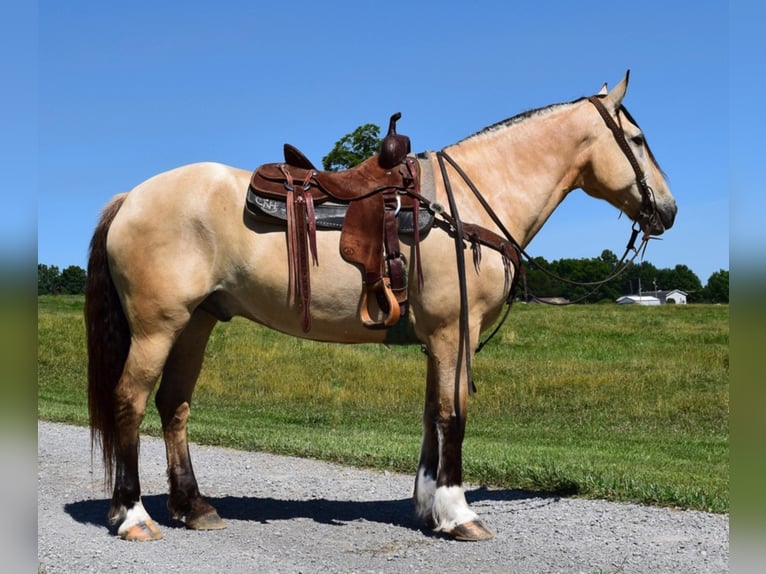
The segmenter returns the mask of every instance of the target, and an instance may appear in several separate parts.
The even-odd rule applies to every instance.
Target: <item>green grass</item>
[[[687,305],[650,308],[596,305],[559,308],[517,304],[499,335],[476,358],[473,369],[479,392],[470,399],[464,455],[465,481],[500,487],[726,512],[729,506],[728,387],[728,306]],[[418,347],[349,346],[324,344],[287,337],[245,321],[236,320],[217,326],[209,343],[206,362],[194,398],[189,438],[200,443],[318,458],[349,464],[414,473],[419,452],[426,363]],[[42,419],[87,425],[86,364],[81,296],[38,298],[38,415]],[[152,406],[141,430],[157,436],[161,425]]]

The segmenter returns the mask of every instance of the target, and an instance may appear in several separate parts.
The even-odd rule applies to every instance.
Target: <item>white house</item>
[[[658,298],[661,304],[687,304],[687,293],[678,289],[672,289],[674,290],[662,291],[647,291],[642,294]]]
[[[656,297],[652,296],[642,295],[626,295],[628,296],[623,296],[617,299],[616,303],[621,305],[630,304],[635,304],[647,306],[657,306],[661,304],[660,299]]]

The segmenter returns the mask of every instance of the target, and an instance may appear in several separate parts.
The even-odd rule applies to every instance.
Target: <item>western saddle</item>
[[[414,235],[415,254],[419,285],[422,281],[419,264],[419,242],[421,233],[426,233],[433,221],[433,214],[419,208],[422,198],[420,164],[411,153],[410,138],[396,133],[396,123],[402,114],[396,113],[390,117],[388,132],[382,141],[380,152],[354,167],[342,172],[320,171],[296,148],[288,144],[284,146],[285,162],[260,165],[253,173],[247,197],[247,209],[259,219],[286,226],[291,302],[302,307],[301,323],[304,333],[311,330],[310,299],[310,262],[319,265],[315,232],[321,228],[340,229],[340,254],[347,261],[360,267],[363,275],[362,299],[360,307],[360,318],[364,326],[371,329],[384,329],[394,326],[406,311],[407,297],[407,279],[406,262],[399,249],[399,232],[410,232]],[[379,320],[373,319],[370,310],[375,302],[384,317]]]

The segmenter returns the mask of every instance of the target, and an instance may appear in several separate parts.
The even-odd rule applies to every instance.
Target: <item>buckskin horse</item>
[[[299,220],[293,212],[292,229],[250,214],[245,197],[256,181],[249,171],[212,163],[193,164],[156,175],[129,192],[115,196],[104,209],[90,244],[85,310],[88,345],[88,394],[92,447],[101,451],[107,485],[114,487],[108,517],[120,537],[131,540],[156,540],[163,536],[141,503],[138,462],[139,430],[151,391],[162,377],[154,400],[161,418],[166,448],[170,514],[191,529],[218,529],[226,526],[213,506],[200,494],[186,441],[192,394],[202,366],[207,339],[216,323],[240,316],[293,336],[338,343],[387,343],[394,324],[406,325],[407,341],[421,344],[428,359],[422,445],[413,493],[416,514],[428,527],[460,540],[491,539],[493,532],[468,505],[463,491],[461,455],[471,377],[470,361],[482,334],[500,318],[518,272],[518,256],[569,192],[578,188],[615,206],[633,220],[634,231],[657,236],[674,224],[676,203],[637,123],[622,104],[628,86],[628,74],[609,92],[605,86],[596,95],[527,112],[488,127],[436,153],[402,156],[399,166],[369,165],[370,171],[397,179],[395,185],[369,183],[361,193],[368,197],[388,195],[363,217],[388,216],[387,223],[372,221],[377,237],[357,244],[380,260],[381,231],[406,200],[436,220],[416,241],[409,234],[387,244],[381,274],[352,262],[339,246],[347,232],[340,228],[315,228],[312,218],[326,190],[354,193],[346,184],[365,170],[339,176],[319,172],[299,153],[270,168],[285,172],[284,189],[298,194],[287,208],[301,207]],[[405,265],[405,293],[391,297],[394,258]],[[327,185],[312,199],[310,187],[325,176]],[[434,199],[423,199],[429,186]],[[433,174],[430,183],[419,172]]]

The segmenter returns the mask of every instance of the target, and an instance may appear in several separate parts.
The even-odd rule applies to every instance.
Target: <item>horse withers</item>
[[[109,518],[122,539],[153,540],[163,536],[141,503],[138,461],[139,430],[150,394],[161,377],[155,399],[166,443],[170,514],[192,529],[221,529],[225,523],[199,492],[187,444],[187,427],[193,390],[201,369],[207,340],[216,323],[239,315],[293,336],[343,343],[385,342],[387,331],[366,329],[358,319],[363,290],[358,270],[339,255],[339,230],[320,230],[315,233],[319,265],[311,267],[311,329],[307,334],[301,327],[301,308],[290,295],[286,232],[248,217],[243,206],[251,172],[219,164],[201,163],[182,167],[154,176],[126,194],[116,196],[105,208],[92,239],[86,293],[90,425],[93,441],[101,450],[107,478],[114,483]],[[568,193],[578,188],[619,208],[646,234],[660,234],[673,225],[677,206],[639,127],[622,104],[628,83],[628,75],[610,92],[530,111],[493,125],[418,161],[434,173],[435,205],[449,205],[448,187],[454,208],[462,220],[512,237],[520,249],[527,245]],[[480,267],[464,263],[472,258],[468,241],[457,258],[454,226],[437,224],[419,244],[421,282],[410,280],[406,316],[414,342],[423,345],[427,359],[423,437],[413,496],[417,515],[431,528],[468,541],[492,538],[492,531],[467,504],[462,484],[462,446],[465,428],[471,357],[481,333],[499,317],[516,272],[501,252],[484,249]],[[413,241],[400,243],[411,278],[416,276]],[[481,190],[490,211],[479,201],[471,187]],[[458,167],[471,181],[456,176]]]

